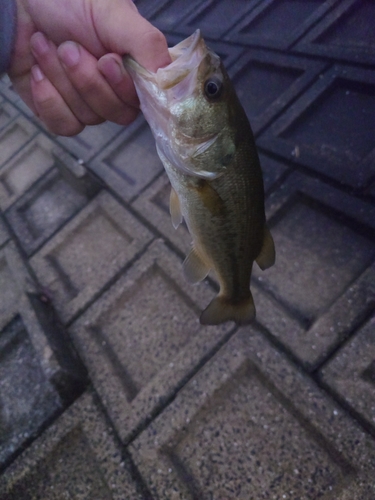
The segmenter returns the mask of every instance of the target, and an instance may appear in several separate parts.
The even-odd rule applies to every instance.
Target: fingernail
[[[109,82],[113,84],[118,84],[123,80],[125,72],[122,66],[113,58],[109,56],[104,56],[99,62],[99,68],[102,73]]]
[[[37,55],[42,55],[49,51],[49,45],[47,40],[43,34],[39,32],[36,32],[31,38],[31,46],[32,52],[36,54]]]
[[[73,42],[65,42],[59,47],[58,52],[61,59],[64,64],[69,67],[72,67],[77,65],[79,61],[80,57],[80,53],[79,48],[77,44]]]
[[[38,83],[39,82],[40,82],[44,79],[44,75],[39,66],[38,65],[34,65],[31,69],[31,72],[33,80]]]

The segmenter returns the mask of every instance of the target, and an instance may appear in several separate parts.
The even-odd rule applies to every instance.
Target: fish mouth
[[[193,68],[199,65],[207,50],[199,29],[197,29],[193,34],[173,47],[168,49],[171,57],[172,61],[168,66],[159,69],[155,72],[151,72],[139,64],[130,56],[124,56],[123,61],[124,65],[134,79],[140,77],[157,85],[158,89],[163,90],[167,90],[175,86],[187,77]]]

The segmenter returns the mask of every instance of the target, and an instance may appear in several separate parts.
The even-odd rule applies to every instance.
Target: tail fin
[[[249,297],[239,302],[234,303],[224,297],[219,296],[213,299],[206,309],[202,313],[200,317],[200,323],[204,325],[215,325],[232,320],[238,325],[243,325],[251,323],[255,317],[255,308],[251,292]]]

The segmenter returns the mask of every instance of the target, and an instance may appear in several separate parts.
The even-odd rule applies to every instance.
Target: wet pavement
[[[216,293],[212,279],[193,287],[184,281],[181,264],[191,242],[185,227],[174,230],[169,217],[169,186],[148,127],[141,116],[127,129],[110,123],[88,128],[73,139],[49,135],[13,91],[6,76],[0,84],[0,499],[104,499],[214,500],[284,499],[374,500],[375,494],[375,41],[373,26],[375,4],[370,0],[319,1],[283,0],[189,1],[136,1],[141,12],[164,32],[172,45],[200,27],[209,45],[223,58],[252,124],[264,173],[267,218],[277,247],[277,264],[266,272],[254,271],[252,286],[258,317],[250,327],[237,328],[231,323],[203,328],[198,321],[198,314]]]

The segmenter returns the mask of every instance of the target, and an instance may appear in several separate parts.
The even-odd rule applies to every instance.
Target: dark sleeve
[[[15,0],[0,0],[0,75],[7,70],[10,64],[13,47],[15,39],[16,25],[16,5]]]

